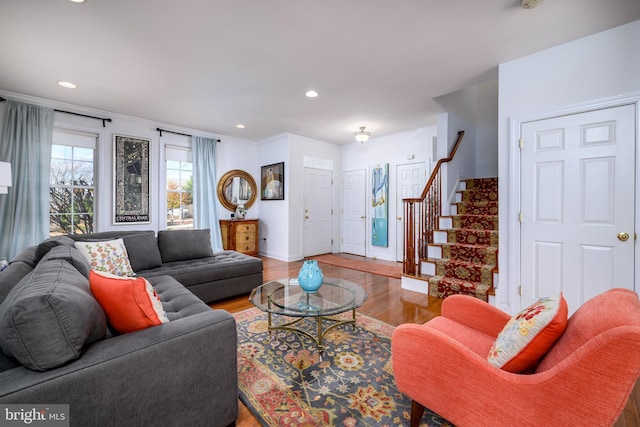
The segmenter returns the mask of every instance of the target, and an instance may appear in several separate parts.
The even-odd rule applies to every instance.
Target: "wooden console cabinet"
[[[226,250],[232,250],[254,256],[258,254],[259,250],[258,243],[258,219],[244,219],[242,220],[220,220],[221,231],[223,247]]]

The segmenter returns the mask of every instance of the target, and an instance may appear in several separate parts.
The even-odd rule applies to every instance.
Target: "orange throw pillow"
[[[120,333],[126,333],[165,323],[169,321],[158,296],[149,282],[142,277],[134,278],[118,276],[107,273],[91,270],[89,280],[91,290],[94,296],[104,311],[111,326]]]
[[[515,373],[522,373],[535,367],[537,363],[549,350],[563,333],[567,324],[568,307],[562,293],[552,297],[542,298],[510,319],[498,336],[489,352],[488,361],[493,365],[504,370]]]

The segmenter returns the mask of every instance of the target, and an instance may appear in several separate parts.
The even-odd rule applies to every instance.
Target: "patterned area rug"
[[[358,313],[355,329],[350,325],[342,325],[325,334],[325,352],[321,355],[317,350],[314,341],[300,334],[288,331],[272,331],[271,338],[267,332],[267,315],[256,307],[234,314],[237,321],[239,343],[238,347],[239,383],[240,398],[264,426],[409,426],[411,402],[396,388],[392,372],[390,338],[394,327]],[[446,420],[426,409],[420,426],[452,426]],[[306,318],[304,328],[313,333],[317,327],[315,321]],[[286,319],[274,315],[274,322]]]
[[[320,263],[328,264],[360,271],[368,272],[374,274],[397,278],[401,278],[402,272],[402,264],[397,262],[397,265],[387,265],[371,262],[364,260],[360,260],[342,257],[334,254],[326,254],[313,257],[315,259]]]

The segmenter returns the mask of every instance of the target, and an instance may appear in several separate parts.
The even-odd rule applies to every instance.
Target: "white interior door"
[[[302,250],[305,257],[328,253],[332,252],[332,171],[304,167],[304,209]]]
[[[627,105],[522,124],[523,147],[521,151],[521,208],[522,212],[521,237],[521,284],[522,288],[521,309],[542,297],[563,291],[571,313],[587,300],[613,287],[634,289],[635,217],[635,106]]]
[[[402,200],[406,198],[414,198],[420,196],[426,184],[426,163],[419,163],[405,164],[397,166],[396,177],[397,186],[396,193],[397,197],[396,204],[396,261],[403,261],[404,235],[404,208]],[[416,218],[416,222],[420,219]]]
[[[348,171],[343,173],[343,181],[342,185],[343,193],[342,214],[342,252],[363,256],[367,255],[366,254],[366,170],[362,170]]]

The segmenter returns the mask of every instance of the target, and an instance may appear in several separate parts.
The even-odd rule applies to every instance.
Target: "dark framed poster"
[[[113,189],[113,225],[150,223],[150,206],[149,193],[150,189],[149,178],[149,162],[150,139],[113,134],[114,161],[113,174],[114,178]]]

